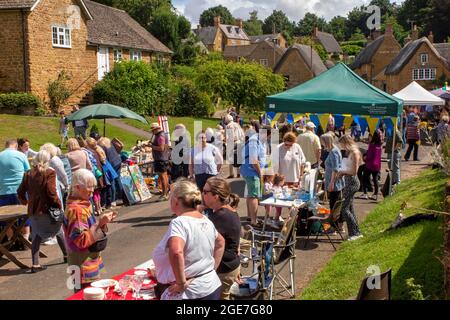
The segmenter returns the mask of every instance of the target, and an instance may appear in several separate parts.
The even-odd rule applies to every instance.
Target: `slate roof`
[[[94,19],[87,21],[88,31],[88,42],[93,44],[136,49],[159,52],[169,54],[173,52],[151,34],[137,22],[133,19],[124,11],[94,2],[87,0],[83,0]]]
[[[312,51],[310,46],[301,44],[295,44],[288,48],[282,57],[275,66],[274,70],[278,70],[280,66],[284,63],[291,51],[296,50],[298,51],[305,62],[311,71],[313,72],[314,76],[316,76],[327,70],[327,67],[325,66],[317,52],[313,48]],[[311,50],[312,52],[312,67],[311,64]]]
[[[242,40],[246,40],[250,41],[250,40],[244,30],[242,29],[238,26],[221,24],[220,23],[219,27],[226,36],[227,38],[231,39]]]
[[[325,63],[324,63],[327,68],[330,69],[335,66],[335,63],[334,62],[330,60],[326,60]]]
[[[336,40],[332,34],[324,32],[318,31],[317,32],[316,37],[323,46],[327,52],[328,53],[343,53],[343,52],[339,44]]]
[[[33,5],[39,0],[0,0],[0,9],[28,9],[33,7]]]
[[[246,57],[250,56],[257,47],[266,45],[273,49],[275,49],[276,53],[281,57],[284,53],[286,49],[274,44],[273,42],[269,41],[263,41],[265,42],[261,42],[250,44],[251,45],[233,46],[226,46],[224,52],[224,57],[229,58]]]
[[[214,41],[216,37],[217,31],[218,30],[217,27],[201,27],[200,29],[196,29],[195,32],[196,34],[202,42],[206,45],[210,45],[214,44]]]
[[[251,43],[256,43],[262,41],[273,41],[271,40],[276,39],[281,35],[279,34],[264,34],[266,35],[249,36]]]
[[[359,68],[364,65],[367,64],[371,63],[372,59],[383,42],[386,35],[382,35],[380,36],[370,43],[366,45],[363,49],[357,56],[355,60],[351,66],[349,67],[353,70]]]
[[[428,39],[427,37],[423,37],[419,39],[411,42],[401,49],[400,53],[396,56],[386,68],[385,74],[387,75],[398,74],[414,55],[420,46],[425,42],[435,54],[440,59],[448,66],[448,61],[443,58],[433,45]]]

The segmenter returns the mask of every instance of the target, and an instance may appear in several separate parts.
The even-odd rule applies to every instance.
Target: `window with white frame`
[[[52,43],[54,47],[72,48],[71,47],[71,29],[66,27],[54,26],[52,26]]]
[[[422,69],[413,69],[413,80],[435,80],[436,78],[436,69],[434,68],[424,68]]]
[[[120,49],[114,49],[113,51],[114,61],[117,62],[121,61],[123,59],[122,50]]]
[[[268,65],[268,59],[260,59],[260,64],[267,67]]]
[[[130,60],[137,61],[141,61],[142,59],[142,55],[141,51],[137,50],[131,50],[130,53]]]
[[[421,63],[428,63],[428,54],[421,54],[420,57]]]

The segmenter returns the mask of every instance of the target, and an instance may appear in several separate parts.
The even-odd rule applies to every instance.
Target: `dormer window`
[[[423,64],[428,63],[428,54],[421,54],[420,57],[421,63]]]
[[[229,26],[227,27],[228,33],[232,33],[232,28]]]

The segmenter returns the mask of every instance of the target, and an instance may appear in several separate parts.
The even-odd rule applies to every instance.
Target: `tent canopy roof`
[[[404,101],[404,105],[444,105],[445,101],[441,98],[437,97],[422,87],[417,82],[413,81],[407,86],[398,92],[394,94],[394,96]]]
[[[400,115],[402,111],[403,101],[390,95],[366,82],[343,63],[339,63],[334,67],[305,83],[281,93],[266,97],[266,111],[301,113],[320,113],[351,114],[380,116],[396,116]]]

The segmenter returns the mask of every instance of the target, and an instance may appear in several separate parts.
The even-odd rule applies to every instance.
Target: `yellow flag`
[[[320,114],[322,115],[318,115],[319,121],[321,125],[324,132],[326,131],[327,125],[329,118],[330,114]]]
[[[274,117],[271,122],[271,126],[274,126],[275,124],[281,116],[281,113],[276,113]]]
[[[293,114],[294,123],[300,120],[303,116],[303,114]]]
[[[380,119],[378,118],[372,118],[369,116],[364,116],[368,122],[369,130],[372,136],[373,136],[374,133],[376,129]]]
[[[344,117],[344,125],[346,129],[350,128],[351,125],[353,121],[353,117],[350,115],[344,115],[345,119]]]

